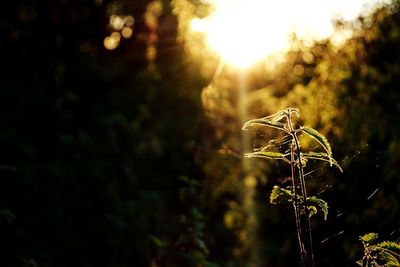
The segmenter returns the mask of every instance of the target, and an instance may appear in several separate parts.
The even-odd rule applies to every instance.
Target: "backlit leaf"
[[[341,167],[338,163],[336,163],[338,162],[326,153],[322,152],[308,152],[306,153],[302,153],[302,158],[307,159],[311,159],[324,161],[328,162],[332,165],[335,165],[342,173],[343,171]]]
[[[314,196],[307,198],[307,205],[312,206],[313,206],[317,209],[321,210],[323,212],[324,220],[326,220],[328,215],[328,206],[327,202]],[[310,215],[311,216],[316,213],[316,212]]]
[[[318,211],[316,207],[314,206],[309,206],[307,207],[309,211],[309,215],[310,219],[314,214],[317,214],[317,210]]]
[[[399,264],[399,260],[398,259],[399,255],[391,251],[385,250],[384,251],[380,251],[380,253],[378,253],[378,257],[379,261],[384,262],[385,262],[385,267],[390,266],[400,266]]]
[[[255,157],[258,158],[262,158],[278,160],[284,160],[284,154],[278,152],[264,151],[258,151],[254,152],[244,154],[245,158],[251,158]]]
[[[291,191],[292,190],[282,188],[276,185],[275,185],[272,190],[271,192],[270,199],[270,203],[272,204],[276,204],[286,202],[291,202],[293,199],[293,195]]]
[[[260,125],[269,127],[281,130],[286,131],[284,123],[271,120],[264,118],[260,118],[262,119],[254,119],[246,122],[243,127],[242,129],[245,130],[249,129],[251,127],[258,126]]]
[[[398,254],[400,254],[400,244],[395,242],[388,241],[384,241],[380,243],[376,245],[376,246],[390,250]]]
[[[371,244],[375,242],[378,238],[378,234],[376,233],[369,233],[367,234],[366,234],[362,236],[360,236],[360,240],[365,243]]]
[[[359,266],[363,266],[363,260],[360,260],[356,262]]]
[[[328,141],[325,136],[320,133],[316,130],[310,127],[303,126],[302,128],[301,126],[301,130],[311,137],[318,141],[325,150],[330,158],[331,160],[332,158],[332,152],[331,147]],[[330,164],[332,165],[333,163],[330,159]]]

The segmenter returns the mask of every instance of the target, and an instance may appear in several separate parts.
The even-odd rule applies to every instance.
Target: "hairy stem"
[[[298,205],[295,211],[296,215],[296,226],[301,229],[297,231],[299,236],[300,247],[301,257],[303,262],[303,266],[308,267],[314,267],[314,256],[313,252],[312,239],[311,226],[310,219],[308,215],[307,196],[306,186],[305,183],[303,165],[301,159],[301,153],[300,144],[297,136],[297,132],[294,130],[293,125],[291,118],[291,113],[288,113],[287,119],[289,130],[292,137],[293,143],[291,147],[291,151],[292,159],[291,163],[292,169],[292,177],[294,186],[297,184],[294,182],[295,174],[295,164],[297,164],[299,172],[299,176],[302,199],[304,200]],[[295,197],[296,200],[296,187],[294,187]],[[296,154],[297,158],[295,156]]]
[[[293,143],[291,146],[291,160],[290,162],[291,168],[292,190],[294,198],[293,205],[295,217],[297,233],[298,240],[300,248],[300,253],[302,264],[306,261],[305,255],[306,257],[306,253],[303,245],[302,238],[300,216],[300,205],[298,196],[296,188],[297,187],[296,182],[296,168],[295,153]]]

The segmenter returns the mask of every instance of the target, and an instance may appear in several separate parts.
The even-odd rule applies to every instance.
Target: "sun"
[[[212,5],[214,11],[207,17],[202,19],[196,18],[192,19],[190,26],[191,30],[205,34],[206,44],[221,57],[224,62],[240,68],[247,68],[273,54],[287,51],[290,47],[290,40],[294,33],[299,38],[309,41],[322,39],[331,37],[336,33],[332,21],[335,17],[350,20],[356,18],[367,4],[370,6],[379,0],[305,0],[301,1],[295,0],[212,0],[204,1]]]
[[[191,28],[196,31],[206,33],[206,41],[208,46],[213,50],[218,53],[225,62],[236,66],[240,68],[246,68],[261,60],[270,54],[286,49],[288,42],[288,37],[285,33],[281,31],[281,27],[288,27],[288,25],[277,27],[271,27],[276,21],[279,15],[274,12],[268,5],[275,5],[274,10],[279,3],[273,3],[263,0],[246,0],[244,1],[217,1],[214,3],[215,7],[215,11],[208,17],[204,19],[193,19],[191,23]]]

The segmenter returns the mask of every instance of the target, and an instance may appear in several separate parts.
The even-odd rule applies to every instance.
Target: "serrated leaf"
[[[248,121],[243,125],[242,130],[246,130],[250,127],[251,127],[259,125],[265,126],[281,130],[286,131],[287,131],[285,128],[285,124],[280,122],[275,121],[264,118],[260,118],[262,119],[255,119]]]
[[[369,233],[359,237],[362,242],[369,244],[373,244],[378,238],[378,234],[376,233]]]
[[[329,162],[332,164],[330,165],[335,165],[342,173],[343,171],[343,170],[336,160],[331,157],[326,153],[322,152],[308,152],[306,153],[302,153],[302,158],[309,159],[319,160]]]
[[[332,157],[332,152],[331,147],[328,141],[325,136],[320,133],[316,130],[310,127],[303,126],[302,128],[301,126],[301,130],[311,137],[318,141],[325,150],[327,153],[330,159],[330,163],[332,166],[333,162],[331,161]]]
[[[327,202],[314,196],[307,198],[307,203],[309,206],[313,206],[317,209],[321,210],[323,212],[324,220],[326,220],[328,215],[328,210],[329,208]]]
[[[395,242],[389,241],[384,241],[376,245],[377,246],[392,251],[397,254],[400,254],[400,244]]]
[[[255,151],[257,152],[245,153],[244,157],[247,158],[251,158],[255,157],[258,158],[262,158],[278,160],[283,160],[285,159],[284,154],[280,153],[281,152],[263,151]]]
[[[385,264],[384,267],[399,267],[400,265],[400,263],[398,262],[389,262]]]
[[[395,253],[392,253],[392,251],[380,251],[378,254],[378,260],[386,263],[385,264],[384,266],[399,266],[399,262],[398,259],[399,255]]]
[[[271,192],[270,199],[270,203],[272,204],[276,204],[286,202],[291,202],[293,198],[293,194],[292,194],[291,190],[285,189],[275,185],[272,190]]]

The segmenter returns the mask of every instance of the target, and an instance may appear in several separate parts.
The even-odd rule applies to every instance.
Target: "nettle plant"
[[[327,219],[328,211],[328,206],[327,202],[315,196],[307,196],[307,190],[304,169],[308,160],[316,160],[329,162],[330,166],[336,166],[341,172],[342,170],[338,163],[332,156],[332,149],[327,139],[315,129],[309,127],[294,125],[293,116],[299,117],[301,112],[296,108],[287,108],[265,118],[253,119],[246,122],[243,127],[243,130],[249,130],[255,127],[263,126],[281,131],[290,139],[289,148],[283,152],[272,150],[273,146],[269,145],[255,149],[250,153],[245,154],[245,158],[259,158],[277,160],[281,160],[290,165],[291,171],[291,186],[284,188],[277,185],[274,186],[270,196],[270,201],[272,204],[283,203],[292,203],[294,212],[302,266],[307,267],[314,266],[314,260],[310,219],[315,214],[319,211],[322,212],[325,220]],[[318,142],[324,152],[302,151],[299,137],[302,133]]]
[[[357,262],[358,265],[364,267],[377,267],[381,266],[392,267],[400,266],[400,243],[396,242],[388,241],[378,242],[378,234],[374,233],[370,233],[360,237],[361,242],[363,243],[364,249],[364,255],[362,259]]]

